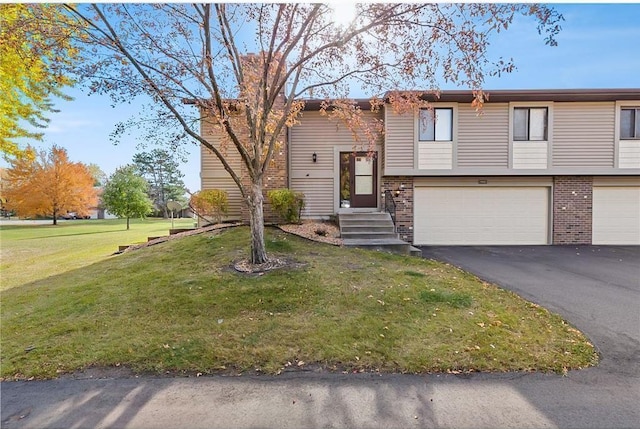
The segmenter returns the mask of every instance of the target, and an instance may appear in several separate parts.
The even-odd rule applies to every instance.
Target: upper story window
[[[634,107],[630,108],[621,108],[620,125],[620,139],[640,139],[640,107]]]
[[[547,141],[548,123],[548,108],[544,107],[515,107],[513,117],[513,141]]]
[[[419,141],[453,141],[453,108],[435,108],[433,109],[421,109],[419,112]]]

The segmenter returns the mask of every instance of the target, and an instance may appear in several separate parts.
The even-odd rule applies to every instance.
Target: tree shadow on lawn
[[[120,233],[126,231],[126,229],[120,230],[102,231],[82,232],[66,234],[62,234],[54,235],[43,237],[23,238],[17,240],[31,240],[35,239],[39,240],[46,239],[62,237],[78,236],[85,235],[90,235],[110,233]],[[136,230],[129,230],[132,231]]]

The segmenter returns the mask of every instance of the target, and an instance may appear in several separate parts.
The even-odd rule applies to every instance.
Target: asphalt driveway
[[[444,261],[473,273],[483,279],[515,292],[526,299],[541,305],[559,314],[586,334],[601,352],[601,369],[621,374],[640,375],[640,246],[427,246],[421,248],[424,257]]]

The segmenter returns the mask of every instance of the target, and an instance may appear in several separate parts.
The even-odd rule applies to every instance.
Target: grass
[[[131,230],[126,231],[126,219],[115,219],[111,220],[79,220],[60,222],[57,226],[49,225],[3,225],[0,221],[0,269],[1,273],[0,291],[30,282],[90,265],[104,259],[118,250],[118,246],[147,241],[148,236],[168,235],[168,231],[171,227],[171,221],[164,219],[131,219]],[[175,227],[192,227],[195,222],[191,219],[174,219]]]
[[[313,243],[274,229],[265,233],[270,254],[290,258],[305,265],[299,268],[254,275],[237,274],[229,266],[248,253],[249,229],[239,227],[219,234],[207,233],[176,240],[110,258],[60,274],[5,290],[2,295],[1,376],[6,379],[47,378],[89,367],[123,366],[141,373],[201,373],[257,371],[276,374],[291,368],[319,366],[328,370],[409,372],[484,371],[557,371],[588,366],[598,362],[594,349],[584,336],[553,313],[448,265],[419,259]]]

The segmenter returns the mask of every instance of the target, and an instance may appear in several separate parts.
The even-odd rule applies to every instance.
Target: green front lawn
[[[2,294],[1,376],[5,378],[46,378],[92,366],[124,366],[143,373],[202,373],[256,371],[275,373],[293,368],[319,367],[340,371],[388,371],[392,372],[562,370],[596,364],[597,356],[585,337],[557,316],[512,294],[446,264],[376,252],[341,248],[307,241],[277,230],[267,229],[266,237],[269,253],[297,261],[302,266],[255,275],[238,274],[230,266],[248,254],[249,232],[243,226],[219,234],[207,233],[175,240],[105,259],[5,290]]]
[[[168,235],[172,220],[162,219],[131,219],[131,230],[126,231],[126,219],[113,219],[111,220],[77,220],[60,222],[57,226],[50,225],[3,225],[0,220],[0,269],[1,273],[0,290],[6,289],[89,265],[107,258],[118,250],[118,246],[147,241],[148,236]],[[194,219],[174,219],[175,227],[193,227]]]

